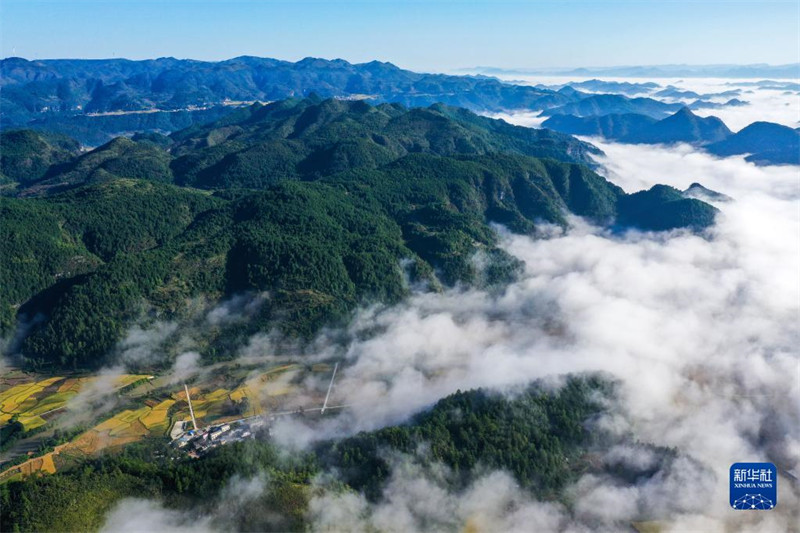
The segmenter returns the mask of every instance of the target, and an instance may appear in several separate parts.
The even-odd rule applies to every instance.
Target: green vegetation
[[[289,336],[311,337],[321,326],[341,323],[358,304],[399,301],[408,291],[406,281],[425,281],[432,290],[457,283],[503,285],[516,275],[521,265],[496,247],[496,236],[488,223],[499,222],[516,232],[531,233],[543,222],[565,226],[570,212],[602,224],[616,223],[648,229],[702,228],[713,223],[714,208],[699,201],[658,194],[629,195],[575,160],[584,160],[593,148],[565,135],[514,126],[441,105],[425,109],[308,98],[240,109],[213,124],[191,127],[168,138],[153,134],[113,140],[97,149],[50,167],[39,181],[15,183],[20,189],[16,198],[0,198],[0,275],[0,328],[8,335],[16,318],[28,327],[20,340],[23,354],[31,365],[82,368],[100,366],[131,323],[145,315],[175,320],[184,316],[189,299],[201,296],[212,302],[243,291],[269,292],[268,302],[250,322],[221,331],[211,330],[204,354],[210,360],[229,356],[250,334],[277,328]],[[477,252],[486,260],[481,269],[473,259]]]
[[[85,143],[96,146],[123,132],[149,130],[172,131],[219,118],[230,108],[224,105],[247,101],[275,101],[315,91],[326,97],[366,97],[377,102],[395,102],[410,106],[427,106],[439,102],[480,111],[499,111],[548,107],[576,100],[576,96],[527,86],[511,85],[492,78],[414,73],[383,62],[352,64],[340,59],[329,61],[310,57],[294,63],[267,58],[240,57],[221,62],[207,62],[166,58],[144,61],[117,60],[45,60],[29,61],[19,58],[0,59],[0,75],[4,80],[0,118],[4,124],[68,132]]]
[[[660,231],[683,227],[701,229],[709,226],[713,223],[717,210],[705,203],[695,198],[688,198],[680,191],[672,187],[664,185],[657,185],[646,191],[641,191],[621,198],[619,203],[617,223],[624,227],[632,225],[647,230]]]
[[[177,183],[203,188],[226,188],[235,187],[262,188],[283,179],[315,179],[348,170],[378,168],[411,153],[423,153],[441,156],[478,155],[498,152],[559,159],[563,161],[589,163],[588,153],[597,152],[589,145],[555,132],[520,127],[475,115],[467,111],[439,105],[408,110],[396,104],[384,104],[373,107],[362,101],[354,102],[309,98],[301,100],[287,100],[265,106],[257,105],[241,110],[212,124],[192,127],[172,135],[176,145],[171,149],[176,158],[172,166]]]
[[[54,187],[58,190],[74,183],[84,184],[101,181],[107,177],[115,177],[147,180],[161,182],[172,182],[172,176],[169,166],[171,158],[165,150],[148,141],[136,142],[121,136],[100,147],[79,157],[64,167],[54,179],[38,184],[38,188]]]
[[[608,399],[613,389],[610,383],[595,377],[570,379],[557,393],[544,392],[538,385],[533,385],[509,398],[498,393],[481,390],[458,392],[439,401],[431,410],[419,414],[406,424],[360,434],[322,447],[319,451],[323,465],[337,468],[346,483],[374,498],[379,497],[382,484],[391,472],[385,451],[392,450],[414,454],[422,442],[426,445],[427,461],[439,462],[454,470],[459,488],[471,481],[478,466],[509,471],[522,486],[535,492],[539,497],[554,498],[559,490],[588,468],[581,460],[581,456],[598,436],[593,436],[585,424],[588,419],[603,410],[599,398]]]
[[[198,504],[209,510],[209,503],[223,498],[222,490],[235,475],[246,480],[264,473],[269,481],[263,494],[245,508],[225,506],[229,511],[218,526],[230,530],[302,530],[314,475],[336,468],[346,485],[335,483],[324,490],[361,490],[376,499],[390,472],[381,452],[391,450],[413,455],[421,442],[428,444],[429,456],[424,460],[442,463],[455,471],[452,490],[458,490],[481,472],[480,465],[511,471],[523,487],[544,498],[562,498],[561,487],[591,466],[582,458],[601,436],[586,423],[603,410],[601,402],[613,395],[613,386],[600,378],[571,378],[561,389],[551,393],[539,386],[531,386],[510,397],[484,391],[459,392],[438,402],[432,409],[401,425],[322,445],[314,452],[288,458],[280,456],[269,442],[251,441],[220,447],[201,459],[173,458],[159,439],[127,447],[120,455],[110,455],[52,475],[29,478],[0,486],[0,525],[3,531],[95,530],[102,524],[104,514],[120,499],[133,496],[160,499],[170,508],[189,509]]]
[[[66,162],[77,154],[80,147],[78,143],[69,137],[57,134],[36,132],[29,130],[14,130],[0,133],[0,185],[9,182],[15,182],[24,185],[43,178],[51,167]]]

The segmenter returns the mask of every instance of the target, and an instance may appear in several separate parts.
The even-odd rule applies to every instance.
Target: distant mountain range
[[[541,114],[545,116],[564,115],[572,115],[580,117],[597,116],[612,114],[633,113],[640,114],[655,118],[663,118],[682,108],[684,104],[666,103],[648,98],[629,98],[623,95],[611,94],[594,94],[560,106],[546,109]]]
[[[549,85],[539,84],[535,86],[544,89],[558,90],[567,87],[571,87],[576,90],[600,93],[616,93],[631,96],[639,95],[650,92],[661,87],[660,85],[654,82],[649,82],[637,83],[610,81],[595,79],[580,81],[573,81],[565,84],[555,85]]]
[[[749,105],[749,103],[734,97],[741,95],[741,90],[735,89],[714,93],[701,93],[685,90],[669,85],[663,88],[655,82],[638,83],[609,81],[592,79],[552,85],[538,84],[534,87],[555,91],[579,99],[574,102],[546,110],[544,115],[569,114],[580,116],[599,116],[612,113],[640,113],[656,118],[661,118],[683,105],[675,100],[694,100],[685,104],[691,109],[716,109]],[[714,102],[709,99],[730,98],[724,102]]]
[[[316,94],[323,98],[398,103],[410,107],[425,107],[437,103],[461,107],[477,112],[495,112],[519,110],[549,110],[553,114],[599,115],[613,113],[640,113],[661,119],[681,106],[647,98],[630,99],[622,95],[595,95],[567,86],[558,90],[507,83],[491,77],[415,73],[384,62],[353,64],[346,61],[307,58],[295,63],[266,58],[241,57],[219,62],[210,62],[165,58],[141,61],[119,59],[99,60],[51,60],[29,61],[18,57],[0,60],[0,127],[5,130],[22,127],[66,133],[88,146],[97,146],[116,136],[141,131],[170,132],[221,118],[233,108],[251,104]],[[656,89],[657,84],[627,84],[596,81],[576,85],[577,89],[613,91],[632,91],[636,88]]]
[[[660,121],[643,114],[630,113],[583,117],[572,115],[555,115],[545,121],[543,127],[574,135],[599,136],[626,143],[645,144],[668,144],[682,142],[696,145],[715,155],[724,156],[747,154],[746,159],[759,165],[780,164],[800,164],[800,132],[787,126],[764,122],[756,122],[734,134],[718,117],[698,117],[686,106],[672,115]]]
[[[120,59],[98,60],[52,60],[30,61],[19,58],[0,59],[0,129],[7,131],[16,128],[29,128],[68,135],[86,146],[99,146],[118,136],[149,132],[166,134],[196,125],[214,122],[250,104],[300,97],[401,104],[407,107],[426,107],[437,104],[483,112],[536,110],[549,117],[544,126],[568,134],[599,135],[625,142],[652,143],[687,142],[705,146],[728,139],[732,133],[716,119],[701,119],[684,109],[683,103],[622,94],[596,94],[605,91],[619,91],[632,95],[644,93],[669,99],[694,99],[688,109],[747,105],[734,97],[722,104],[704,98],[736,96],[736,90],[706,95],[657,84],[591,80],[553,87],[516,85],[489,77],[415,73],[384,62],[353,64],[346,61],[307,58],[295,63],[266,58],[240,57],[225,61],[209,62],[168,58],[138,61]],[[760,128],[736,143],[726,144],[717,150],[750,154],[754,162],[795,162],[791,133]],[[752,82],[760,87],[791,90],[790,82],[763,80]]]
[[[163,111],[200,114],[203,121],[208,121],[209,109],[306,96],[315,93],[324,98],[365,99],[374,102],[391,102],[416,107],[440,103],[481,111],[498,111],[510,109],[538,109],[566,104],[576,98],[553,91],[508,84],[492,78],[415,73],[384,62],[353,64],[343,60],[304,59],[295,63],[266,58],[240,57],[226,61],[210,62],[165,58],[141,61],[119,59],[97,60],[51,60],[29,61],[17,57],[0,60],[0,118],[3,128],[26,126],[63,130],[74,123],[92,117],[92,131],[104,126],[120,131],[135,131],[148,117],[142,117],[142,110],[157,115],[161,126],[170,131],[188,126],[185,121],[172,127]]]
[[[705,147],[707,151],[716,155],[723,156],[742,154],[749,154],[745,159],[760,165],[777,164],[789,164],[800,165],[800,131],[783,125],[766,122],[756,122],[725,139]]]
[[[755,64],[747,65],[665,65],[643,66],[594,67],[582,68],[528,68],[512,69],[481,66],[462,70],[465,72],[480,73],[491,75],[542,75],[588,77],[593,76],[659,78],[690,77],[745,78],[782,78],[795,79],[800,78],[800,62],[782,65]]]

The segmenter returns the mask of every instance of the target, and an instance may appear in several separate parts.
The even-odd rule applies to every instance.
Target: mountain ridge
[[[501,112],[518,109],[535,110],[558,108],[593,96],[579,91],[558,91],[504,82],[493,77],[420,73],[402,69],[390,63],[375,61],[353,64],[341,59],[330,60],[310,57],[294,62],[247,56],[216,62],[163,58],[137,61],[121,59],[84,60],[59,59],[30,61],[18,58],[0,60],[0,123],[3,129],[30,127],[71,134],[85,144],[96,146],[122,134],[145,130],[163,133],[182,129],[193,124],[216,120],[233,107],[319,94],[323,98],[364,99],[374,103],[398,103],[408,107],[426,107],[437,103],[469,109],[476,112]],[[636,101],[634,110],[652,109],[654,114],[666,114],[671,105],[644,98]]]
[[[120,138],[54,166],[40,180],[26,183],[15,197],[0,197],[0,275],[10,281],[0,289],[0,324],[6,332],[17,325],[20,349],[29,365],[39,368],[88,368],[105,363],[128,326],[147,313],[169,320],[187,320],[186,302],[199,297],[213,302],[239,293],[270,293],[270,298],[246,328],[208,332],[216,338],[203,358],[230,358],[239,344],[257,331],[272,330],[292,338],[308,338],[322,327],[346,320],[358,305],[397,302],[408,293],[408,283],[420,283],[434,290],[457,285],[502,285],[515,277],[519,263],[500,248],[491,223],[501,223],[514,232],[535,235],[542,224],[567,226],[570,213],[618,230],[636,229],[656,231],[685,228],[699,232],[713,223],[717,209],[667,186],[631,196],[574,158],[574,152],[589,146],[568,136],[516,126],[441,105],[425,109],[311,98],[251,106],[208,126],[194,126],[166,137]],[[488,258],[483,267],[475,266],[475,253]]]
[[[722,157],[745,154],[745,160],[761,165],[800,164],[800,131],[783,125],[766,122],[756,122],[734,133],[717,117],[701,117],[692,113],[689,107],[684,107],[676,113],[662,120],[656,120],[648,116],[634,113],[584,117],[569,115],[555,115],[544,121],[541,126],[569,134],[591,136],[597,135],[619,142],[637,144],[670,144],[683,142],[695,145],[712,154]]]

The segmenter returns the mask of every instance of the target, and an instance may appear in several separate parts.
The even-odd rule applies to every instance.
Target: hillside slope
[[[269,293],[268,300],[246,327],[203,328],[211,340],[202,351],[206,358],[230,357],[253,332],[278,330],[290,338],[309,337],[324,325],[341,323],[357,306],[374,302],[396,303],[409,292],[409,283],[433,290],[457,284],[499,286],[514,278],[520,263],[501,250],[490,223],[500,222],[516,232],[534,234],[542,223],[566,226],[570,212],[602,225],[658,230],[685,227],[699,230],[713,223],[716,210],[704,202],[661,194],[629,195],[574,159],[586,157],[593,147],[562,134],[517,127],[444,106],[408,110],[397,105],[370,106],[364,102],[306,99],[250,107],[213,124],[177,132],[169,139],[153,136],[117,140],[48,169],[47,177],[20,189],[17,197],[0,198],[1,269],[6,282],[0,292],[2,326],[7,333],[17,326],[19,349],[31,366],[94,367],[114,357],[114,347],[130,325],[140,320],[189,320],[192,298],[213,302],[238,294]],[[473,259],[478,252],[486,258],[481,268]]]

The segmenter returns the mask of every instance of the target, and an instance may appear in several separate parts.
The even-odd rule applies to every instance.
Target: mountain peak
[[[733,201],[731,197],[722,193],[707,188],[698,182],[694,182],[685,190],[682,193],[685,197],[698,199],[704,201],[728,202]]]

